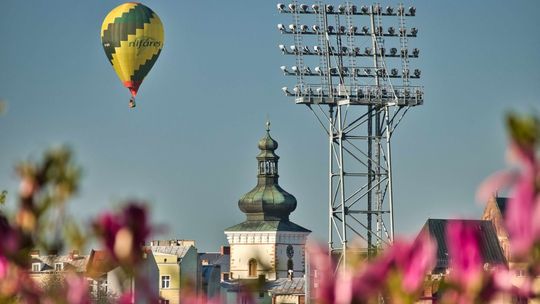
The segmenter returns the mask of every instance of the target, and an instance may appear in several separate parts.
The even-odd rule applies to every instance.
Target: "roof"
[[[267,291],[273,295],[282,295],[301,294],[305,294],[305,279],[302,277],[299,277],[290,279],[286,278],[281,278],[274,280],[269,281],[265,281],[261,287],[261,291]],[[229,291],[238,292],[241,286],[245,285],[250,286],[257,286],[257,279],[244,279],[240,280],[236,280],[222,281],[220,284],[221,286]]]
[[[43,263],[41,271],[55,270],[55,263],[63,263],[63,270],[73,270],[77,272],[85,272],[87,263],[89,256],[81,255],[75,257],[72,255],[47,255],[45,256],[32,257],[32,263]]]
[[[497,206],[503,216],[505,215],[508,198],[504,197],[496,197],[495,200]]]
[[[248,220],[241,223],[225,229],[225,231],[277,231],[300,232],[305,232],[309,233],[311,231],[292,222],[288,221],[271,221],[269,220],[253,221]]]
[[[270,281],[266,283],[267,289],[271,294],[275,295],[284,294],[288,295],[289,294],[305,294],[305,280],[302,276],[301,277],[289,279],[287,278],[281,278],[274,281]]]
[[[483,220],[459,220],[471,225],[480,231],[480,248],[483,260],[483,263],[496,264],[506,264],[506,260],[500,245],[493,225],[491,221]],[[458,221],[457,219],[428,219],[422,229],[422,231],[428,230],[430,234],[437,242],[437,263],[435,268],[443,269],[448,268],[448,249],[446,241],[446,227],[449,222]]]
[[[201,253],[200,252],[199,257],[201,261],[206,260],[208,261],[208,265],[219,265],[221,269],[222,272],[229,272],[230,266],[230,255],[226,254],[222,255],[221,253],[211,252],[207,252],[209,253]]]
[[[117,263],[113,261],[108,252],[104,250],[91,250],[86,270],[88,276],[95,278],[99,277],[103,275],[117,267]]]
[[[181,246],[149,246],[151,249],[153,253],[167,254],[171,255],[175,255],[180,258],[183,258],[187,253],[192,246],[183,246],[179,245]]]

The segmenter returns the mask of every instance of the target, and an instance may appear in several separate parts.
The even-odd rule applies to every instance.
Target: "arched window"
[[[248,263],[248,275],[251,277],[256,277],[257,275],[257,260],[255,259],[250,259]]]

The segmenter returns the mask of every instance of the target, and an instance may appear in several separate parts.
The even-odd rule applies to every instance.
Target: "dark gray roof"
[[[459,220],[471,225],[480,231],[480,248],[483,259],[483,263],[496,264],[506,264],[506,260],[498,240],[495,229],[491,221],[483,220]],[[458,220],[448,219],[428,219],[421,231],[429,231],[430,235],[437,241],[437,263],[435,269],[444,269],[448,268],[448,249],[446,241],[446,227],[449,222]]]
[[[177,246],[149,246],[151,249],[153,253],[157,253],[175,255],[179,258],[183,258],[187,253],[190,247],[193,247],[191,246],[185,246],[179,245]]]
[[[225,229],[225,231],[277,231],[300,232],[311,232],[311,231],[292,222],[288,221],[271,221],[267,220],[257,221],[248,221],[250,220],[244,222]]]
[[[281,278],[274,281],[270,281],[265,284],[268,291],[274,295],[285,294],[285,295],[292,294],[305,294],[305,280],[303,277],[289,279],[287,278]]]
[[[496,200],[496,204],[498,208],[503,216],[505,215],[508,198],[502,197],[496,197],[495,200]]]
[[[221,286],[229,291],[234,291],[238,292],[241,286],[260,286],[255,288],[260,291],[267,291],[274,295],[305,294],[305,280],[302,276],[290,279],[286,278],[281,278],[274,280],[265,281],[262,285],[257,285],[257,279],[249,279],[237,280],[221,281]]]
[[[201,253],[200,252],[199,257],[201,261],[206,260],[208,261],[208,265],[219,265],[221,269],[222,272],[229,272],[230,266],[230,255],[223,255],[220,253],[213,252],[209,252],[207,253]]]

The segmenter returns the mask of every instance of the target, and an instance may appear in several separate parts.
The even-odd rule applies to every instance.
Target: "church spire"
[[[257,186],[239,199],[239,207],[247,216],[247,220],[284,220],[288,221],[289,214],[296,209],[297,202],[294,196],[290,194],[281,188],[278,183],[278,164],[279,156],[274,153],[278,146],[278,142],[273,139],[270,134],[270,122],[266,121],[266,134],[259,140],[258,145],[260,151],[256,158],[258,163]]]

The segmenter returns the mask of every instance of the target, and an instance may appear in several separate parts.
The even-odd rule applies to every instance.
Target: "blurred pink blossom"
[[[479,232],[472,226],[468,225],[465,221],[458,220],[448,221],[446,234],[449,257],[449,266],[450,270],[449,279],[460,286],[465,290],[471,288],[478,287],[481,283],[483,271],[482,257],[479,246]]]
[[[143,255],[143,250],[142,246],[150,234],[152,229],[149,225],[147,211],[142,204],[131,202],[117,213],[107,213],[100,215],[93,225],[97,233],[101,238],[107,250],[115,260],[123,264],[134,264],[140,261]]]
[[[91,303],[89,295],[89,286],[87,280],[83,277],[75,274],[71,273],[66,276],[66,299],[68,304],[87,304]]]
[[[410,243],[402,241],[395,241],[391,249],[396,258],[397,264],[403,274],[403,280],[402,284],[405,291],[411,293],[419,289],[422,285],[425,279],[427,273],[431,271],[435,264],[437,246],[427,233],[422,233],[414,242]]]

